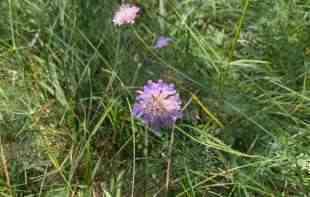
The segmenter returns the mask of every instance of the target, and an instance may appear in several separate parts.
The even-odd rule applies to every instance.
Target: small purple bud
[[[160,36],[157,40],[155,44],[154,48],[158,49],[166,47],[170,44],[171,41],[172,43],[172,39],[168,37],[162,36]]]

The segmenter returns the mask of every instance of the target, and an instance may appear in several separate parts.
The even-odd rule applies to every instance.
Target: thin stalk
[[[0,151],[1,161],[3,168],[4,173],[6,181],[6,184],[11,196],[13,197],[14,195],[12,194],[14,194],[12,189],[11,180],[10,182],[10,177],[7,164],[7,160],[6,160],[3,148],[1,136],[0,138]]]
[[[163,33],[165,29],[164,18],[166,16],[165,1],[166,0],[159,0],[159,13],[161,17],[159,18],[160,28]]]
[[[240,37],[240,35],[243,23],[244,23],[245,17],[246,14],[249,6],[249,1],[251,0],[245,0],[245,4],[242,12],[242,15],[236,28],[235,32],[235,36],[233,41],[232,44],[229,56],[229,60],[232,61],[234,53],[236,46],[237,43]]]
[[[174,139],[174,134],[175,128],[173,128],[171,134],[169,147],[168,154],[167,166],[166,173],[166,196],[168,197],[169,195],[169,188],[171,172],[172,158],[173,147]]]
[[[122,38],[121,30],[118,30],[117,35],[117,41],[115,51],[114,64],[112,70],[113,68],[113,71],[110,78],[107,86],[106,89],[107,92],[110,91],[110,90],[113,86],[114,81],[116,78],[118,71],[118,66],[120,62],[120,54]]]
[[[135,132],[133,129],[133,159],[132,163],[133,167],[132,176],[132,184],[131,197],[134,197],[135,186],[135,182],[136,166],[136,147],[135,143],[136,144],[135,136]]]
[[[132,173],[131,193],[131,197],[132,197],[136,196],[134,195],[135,191],[135,183],[136,167],[136,137],[135,139],[136,132],[136,128],[135,128],[133,116],[131,116],[132,133],[132,140],[133,144],[132,148],[133,153],[132,168],[133,168]],[[132,113],[132,112],[129,100],[127,99],[128,104],[130,109],[130,113]]]
[[[224,92],[225,80],[226,80],[228,75],[229,75],[230,70],[230,66],[229,64],[233,59],[234,54],[238,40],[239,40],[242,27],[243,23],[244,25],[245,16],[247,12],[249,5],[250,0],[245,0],[245,3],[243,9],[242,14],[237,25],[236,26],[235,30],[235,34],[229,53],[229,57],[228,62],[225,63],[223,71],[220,75],[220,83],[219,92],[221,93],[222,99],[222,105],[224,101]]]
[[[13,0],[8,0],[9,6],[9,16],[10,26],[11,36],[13,48],[13,50],[17,50],[16,49],[15,33],[14,27],[13,16],[12,1]]]
[[[145,160],[144,165],[144,196],[147,196],[147,190],[148,174],[148,130],[149,129],[145,128],[144,145],[144,151],[143,149],[144,155],[144,162]]]

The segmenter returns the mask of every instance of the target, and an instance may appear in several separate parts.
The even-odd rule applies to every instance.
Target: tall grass
[[[0,196],[7,196],[230,196],[310,196],[310,94],[309,90],[310,46],[310,4],[310,0],[260,1],[251,0],[167,1],[156,1],[142,0],[138,2],[144,11],[135,24],[127,27],[115,27],[112,23],[113,12],[120,6],[118,1],[84,0],[51,1],[39,0],[5,0],[0,2],[0,180]],[[163,137],[154,136],[142,123],[131,116],[135,93],[146,81],[161,79],[175,84],[182,97],[185,117],[173,129],[162,129]],[[152,46],[159,35],[169,36],[174,40],[169,47],[159,50]]]

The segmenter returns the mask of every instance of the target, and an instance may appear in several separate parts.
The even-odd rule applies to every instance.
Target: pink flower
[[[135,19],[138,17],[140,10],[140,8],[134,5],[126,4],[122,4],[119,9],[115,14],[113,19],[113,23],[118,26],[120,26],[126,24],[133,24],[135,23]]]

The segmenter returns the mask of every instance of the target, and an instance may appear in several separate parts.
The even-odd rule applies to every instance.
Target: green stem
[[[244,8],[243,9],[242,14],[237,25],[236,26],[235,30],[235,34],[229,53],[229,58],[228,62],[225,63],[223,72],[221,73],[220,78],[220,84],[219,91],[221,94],[222,99],[225,98],[224,97],[224,93],[225,89],[224,88],[225,84],[225,80],[226,80],[230,72],[230,68],[229,63],[233,60],[234,54],[238,40],[239,40],[242,27],[243,24],[245,19],[245,16],[247,12],[249,5],[250,0],[245,0]],[[223,100],[222,101],[222,105],[223,104]]]
[[[164,18],[166,15],[165,3],[163,2],[166,0],[159,0],[159,13],[161,17],[159,18],[160,28],[163,33],[165,29],[164,21]]]
[[[16,50],[16,46],[15,35],[14,25],[13,18],[13,11],[12,4],[12,0],[8,0],[9,6],[9,16],[10,26],[11,36],[13,48],[13,50]]]
[[[169,195],[169,187],[171,171],[172,159],[172,152],[174,140],[174,134],[175,128],[173,127],[171,134],[169,147],[168,154],[167,166],[166,173],[166,196],[168,197]]]
[[[147,196],[147,190],[148,174],[148,130],[146,127],[145,131],[144,146],[144,160],[145,158],[144,167],[144,196]]]
[[[245,4],[243,10],[242,15],[237,26],[235,31],[235,35],[231,48],[229,56],[229,60],[232,61],[234,53],[236,46],[237,43],[240,37],[240,34],[242,26],[244,22],[245,16],[247,12],[249,4],[249,1],[251,0],[245,0]]]

